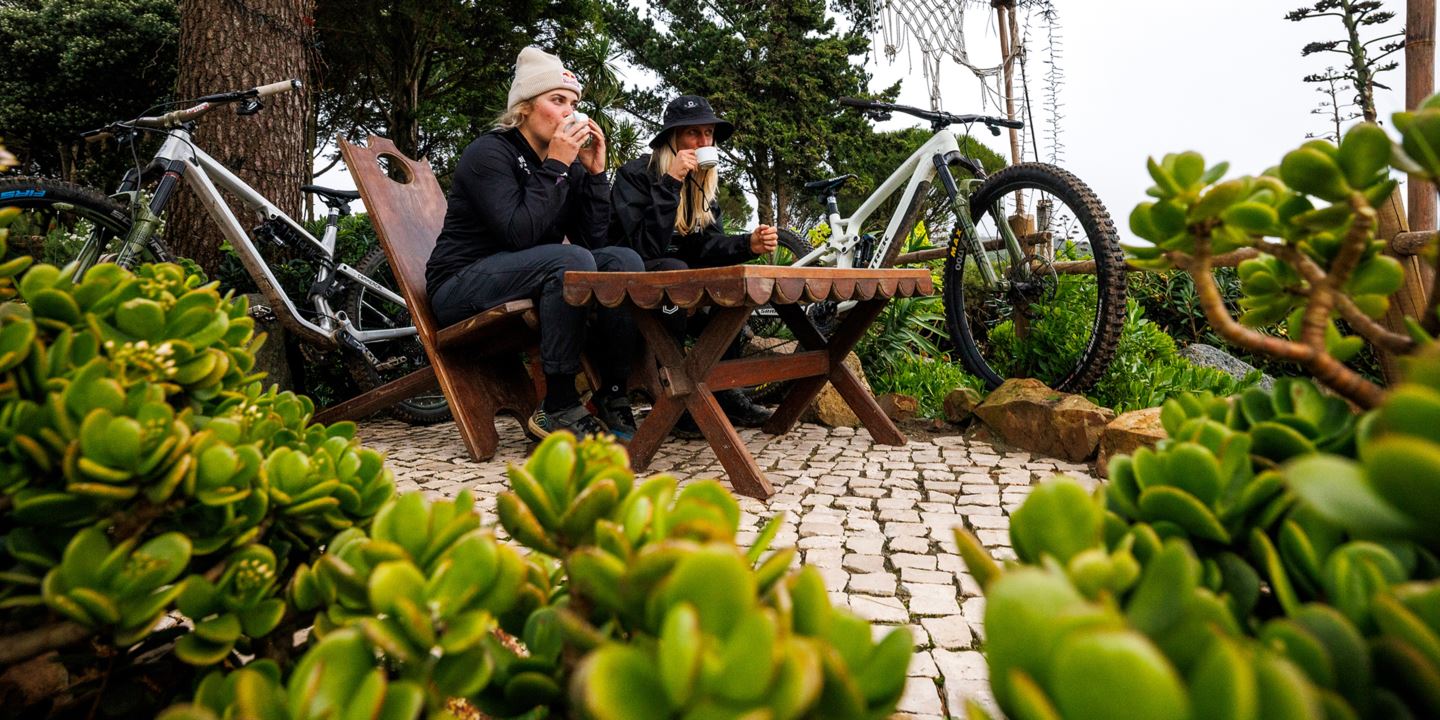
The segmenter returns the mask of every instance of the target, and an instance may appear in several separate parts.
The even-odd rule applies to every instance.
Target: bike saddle
[[[321,197],[327,206],[339,206],[348,207],[349,201],[360,199],[360,193],[356,191],[350,191],[327,188],[315,185],[305,185],[300,188],[303,192],[312,193]]]
[[[803,185],[804,189],[821,195],[830,194],[842,187],[849,180],[858,177],[852,173],[828,179],[808,182]]]

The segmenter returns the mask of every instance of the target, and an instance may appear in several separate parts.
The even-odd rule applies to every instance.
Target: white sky
[[[1320,18],[1298,23],[1283,19],[1286,13],[1306,3],[1302,0],[1056,0],[1062,43],[1062,164],[1090,185],[1109,209],[1124,240],[1129,242],[1128,215],[1152,183],[1144,167],[1147,156],[1190,150],[1201,151],[1209,164],[1228,159],[1232,174],[1259,174],[1305,140],[1306,132],[1324,133],[1328,120],[1311,112],[1324,97],[1301,78],[1346,60],[1340,55],[1328,53],[1301,58],[1300,50],[1308,41],[1338,39],[1344,30],[1336,18]],[[928,108],[929,96],[916,54],[912,63],[902,53],[893,64],[873,52],[869,60],[875,90],[901,79],[901,103]],[[942,108],[957,113],[1004,114],[994,106],[983,107],[979,83],[969,71],[947,60],[942,72]],[[982,7],[967,11],[966,40],[972,62],[984,66],[998,63],[999,49],[994,12]],[[1045,39],[1038,19],[1033,23],[1028,70],[1042,157],[1048,157],[1045,131],[1049,117],[1039,104],[1044,88]],[[1392,55],[1402,66],[1380,77],[1394,91],[1377,90],[1377,106],[1383,123],[1404,104],[1403,52]],[[317,180],[339,187],[354,187],[347,174],[338,169]],[[1391,0],[1385,4],[1398,15],[1385,32],[1398,32],[1403,24],[1404,2]],[[1008,158],[1008,136],[993,138],[981,130],[981,139]],[[898,114],[884,128],[904,127],[911,118]]]
[[[1056,0],[1062,44],[1062,164],[1091,186],[1108,208],[1124,240],[1129,242],[1128,215],[1152,183],[1145,168],[1146,157],[1190,150],[1201,152],[1209,164],[1228,159],[1231,175],[1256,174],[1279,162],[1284,153],[1304,142],[1306,132],[1324,133],[1327,121],[1310,113],[1324,97],[1301,78],[1346,60],[1338,54],[1324,53],[1301,58],[1301,49],[1307,42],[1342,38],[1343,28],[1335,17],[1290,22],[1283,15],[1307,3],[1300,0],[1210,0],[1202,3],[1173,0]],[[993,105],[982,111],[979,84],[969,71],[950,62],[941,84],[944,110],[998,114]],[[966,42],[974,65],[998,64],[999,45],[994,12],[967,11]],[[917,63],[912,72],[902,55],[894,66],[872,62],[876,89],[902,78],[901,102],[928,108],[929,95]],[[1028,69],[1042,159],[1048,155],[1045,131],[1048,117],[1038,103],[1044,88],[1045,35],[1036,19]],[[1393,91],[1377,90],[1377,108],[1382,122],[1388,126],[1390,114],[1404,108],[1403,51],[1390,56],[1402,66],[1380,77]],[[993,138],[978,128],[980,139],[1009,158],[1008,136]],[[1384,33],[1401,31],[1405,3],[1391,0],[1385,5],[1398,14]]]

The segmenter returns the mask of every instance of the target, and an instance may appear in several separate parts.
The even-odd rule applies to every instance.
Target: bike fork
[[[937,153],[933,158],[936,172],[945,190],[949,202],[960,226],[951,234],[948,257],[950,262],[963,262],[963,258],[967,254],[973,257],[985,285],[991,288],[1001,288],[1005,282],[996,272],[988,257],[971,218],[968,197],[960,192],[957,184],[950,171],[944,156]]]

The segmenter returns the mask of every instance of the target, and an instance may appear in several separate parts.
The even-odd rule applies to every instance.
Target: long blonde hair
[[[520,127],[534,110],[534,98],[518,102],[506,110],[495,120],[494,129],[499,130],[511,129]]]
[[[711,224],[715,220],[712,208],[718,193],[718,167],[713,167],[706,170],[696,169],[690,173],[682,184],[679,205],[676,212],[675,231],[681,235],[688,235]],[[653,152],[650,163],[651,171],[662,175],[668,172],[676,154],[667,142]]]

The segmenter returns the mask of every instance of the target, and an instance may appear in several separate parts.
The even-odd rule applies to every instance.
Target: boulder
[[[951,423],[958,424],[968,421],[973,414],[975,408],[983,399],[979,392],[969,387],[960,387],[950,392],[945,398],[943,402],[944,415],[946,420]]]
[[[1153,447],[1160,441],[1167,437],[1160,420],[1161,408],[1155,407],[1128,412],[1120,415],[1106,425],[1102,434],[1096,463],[1098,472],[1101,477],[1108,477],[1108,466],[1111,459],[1118,455],[1131,454],[1141,447]]]
[[[861,427],[860,421],[836,390],[827,382],[815,401],[801,416],[801,421],[814,422],[827,427]],[[844,364],[854,372],[862,384],[868,388],[869,386],[858,357],[852,352],[844,359]]]
[[[1217,369],[1237,379],[1241,379],[1248,373],[1256,369],[1253,366],[1233,356],[1221,349],[1204,343],[1192,343],[1179,351],[1181,356],[1195,365]],[[1268,392],[1272,389],[1275,378],[1262,374],[1259,387]]]
[[[877,403],[883,412],[893,421],[900,422],[914,418],[918,411],[918,401],[915,397],[903,394],[893,393],[887,393],[876,397]]]
[[[1083,397],[1052,390],[1038,380],[1024,378],[1008,380],[989,395],[973,412],[1007,443],[1034,452],[1072,462],[1083,462],[1094,454],[1104,427],[1115,417],[1113,411],[1096,405]]]
[[[258,293],[245,295],[249,302],[249,314],[255,321],[255,331],[257,335],[262,332],[268,336],[256,353],[254,372],[266,372],[266,376],[261,382],[267,388],[273,384],[278,384],[281,390],[294,390],[295,386],[287,355],[287,333],[264,296]]]

